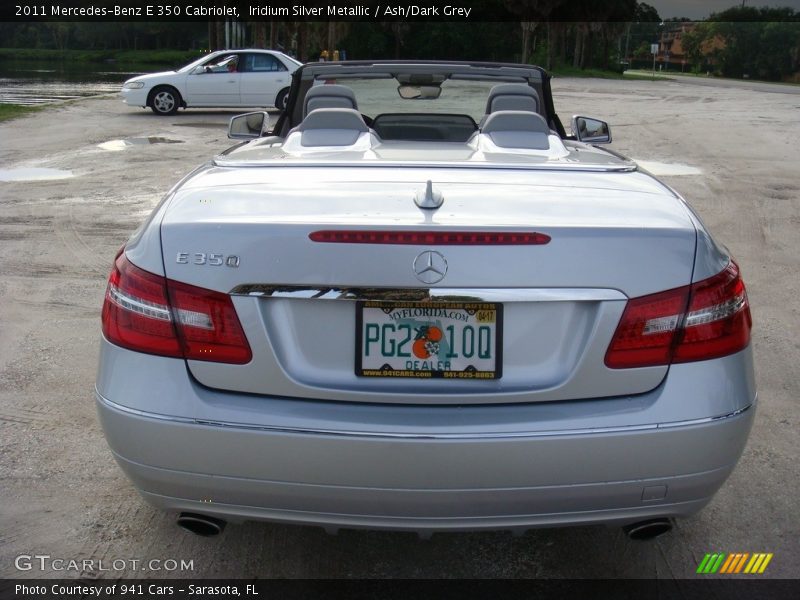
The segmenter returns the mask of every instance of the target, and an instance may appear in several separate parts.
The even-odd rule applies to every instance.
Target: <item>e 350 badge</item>
[[[233,268],[238,268],[240,264],[240,258],[236,255],[225,255],[221,253],[208,253],[198,252],[194,253],[184,252],[178,252],[176,256],[176,263],[181,264],[190,264],[204,266],[225,266]]]

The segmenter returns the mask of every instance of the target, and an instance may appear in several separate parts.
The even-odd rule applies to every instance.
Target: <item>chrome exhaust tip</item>
[[[183,529],[199,536],[206,537],[213,537],[220,534],[225,529],[226,521],[208,516],[192,513],[184,513],[179,514],[177,521],[177,525]]]
[[[626,525],[623,529],[627,536],[632,540],[651,540],[672,530],[672,523],[670,519],[664,518],[657,518]]]

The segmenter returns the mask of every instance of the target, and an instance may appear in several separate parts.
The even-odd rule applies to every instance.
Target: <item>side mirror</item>
[[[268,114],[265,112],[253,112],[236,116],[230,119],[228,133],[228,137],[232,139],[253,139],[261,137],[265,125],[268,121]]]
[[[575,115],[572,119],[572,130],[573,134],[578,141],[594,144],[606,144],[611,143],[612,139],[608,123],[598,119]]]

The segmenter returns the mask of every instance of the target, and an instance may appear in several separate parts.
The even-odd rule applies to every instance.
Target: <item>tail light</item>
[[[732,261],[727,268],[710,278],[691,285],[629,300],[605,357],[606,367],[618,369],[662,365],[711,359],[735,353],[749,345],[752,322],[746,291],[736,263]]]
[[[406,231],[388,230],[321,230],[309,233],[309,237],[313,242],[328,243],[370,244],[411,245],[547,245],[551,240],[550,236],[536,232],[490,232],[468,231],[442,231],[438,232],[410,230]]]
[[[114,344],[137,351],[164,356],[244,365],[252,359],[251,351],[229,295],[169,280],[136,267],[121,252],[116,259],[109,280],[102,312],[102,327],[105,337]]]

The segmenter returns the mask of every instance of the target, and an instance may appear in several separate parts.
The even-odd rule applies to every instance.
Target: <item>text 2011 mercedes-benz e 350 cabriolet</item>
[[[183,526],[203,535],[219,532],[225,522],[258,519],[320,525],[431,531],[526,528],[591,523],[623,524],[635,538],[668,531],[670,518],[690,515],[706,505],[734,468],[750,431],[756,402],[747,296],[737,265],[678,194],[625,158],[597,146],[611,140],[606,122],[575,116],[568,136],[554,110],[548,73],[537,67],[504,64],[356,62],[305,65],[295,75],[286,110],[266,135],[263,112],[232,119],[231,137],[250,138],[188,175],[174,187],[118,255],[111,272],[102,314],[103,336],[96,395],[100,418],[115,458],[147,502],[178,514]]]

